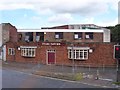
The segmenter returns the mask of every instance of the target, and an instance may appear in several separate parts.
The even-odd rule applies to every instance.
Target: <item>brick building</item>
[[[87,24],[83,25],[79,24],[81,25],[67,25],[52,27],[45,27],[41,29],[28,29],[30,30],[22,29],[18,29],[18,42],[10,42],[6,43],[6,59],[9,61],[25,62],[42,63],[49,65],[47,64],[51,64],[62,65],[60,64],[68,65],[72,65],[73,59],[75,63],[75,64],[80,65],[93,65],[91,66],[105,65],[109,66],[117,64],[113,58],[113,48],[114,44],[112,43],[110,43],[110,30],[91,24]]]
[[[1,24],[0,25],[0,59],[6,60],[6,44],[5,46],[6,42],[17,42],[18,40],[17,34],[17,30],[15,26],[14,26],[9,23],[3,23]]]
[[[68,42],[110,42],[110,30],[108,29],[103,28],[95,25],[93,24],[85,24],[81,25],[81,24],[79,25],[67,25],[52,27],[45,27],[41,29],[34,29],[30,30],[29,28],[29,30],[25,29],[18,29],[19,35],[19,41],[27,41],[25,40],[36,42],[37,40],[37,42],[42,41],[57,42],[63,42],[61,41]],[[30,32],[27,32],[28,31]],[[29,40],[28,39],[29,37]]]

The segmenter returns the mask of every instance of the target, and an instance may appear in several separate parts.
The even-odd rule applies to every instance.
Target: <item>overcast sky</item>
[[[17,28],[37,28],[53,26],[59,25],[74,24],[94,24],[102,26],[106,26],[115,25],[118,23],[118,1],[120,0],[0,0],[0,8],[1,16],[0,23],[9,23],[13,24]]]

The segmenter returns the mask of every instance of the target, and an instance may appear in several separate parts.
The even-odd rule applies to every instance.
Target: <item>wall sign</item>
[[[53,43],[48,42],[50,43],[44,43],[46,42],[42,43],[42,45],[49,46],[49,45],[54,46],[61,46],[63,44],[61,43],[55,43],[57,42]]]

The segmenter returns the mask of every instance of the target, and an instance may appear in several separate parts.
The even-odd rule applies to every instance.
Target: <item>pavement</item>
[[[75,67],[60,65],[62,66],[52,65],[36,64],[29,63],[25,63],[11,62],[2,62],[2,68],[9,68],[19,71],[33,74],[38,75],[44,76],[47,77],[62,79],[71,81],[74,80],[76,82],[78,82],[89,85],[98,86],[105,88],[120,88],[120,86],[114,84],[112,83],[116,81],[116,67],[102,68],[93,68],[87,67],[89,68],[85,67]],[[81,79],[75,80],[71,77],[74,76],[78,74],[79,73],[81,75],[83,76],[79,78]]]

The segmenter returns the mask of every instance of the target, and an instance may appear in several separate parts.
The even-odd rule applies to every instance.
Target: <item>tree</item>
[[[113,28],[111,30],[112,37],[110,38],[112,38],[112,42],[120,42],[120,24],[118,24]]]

